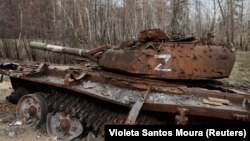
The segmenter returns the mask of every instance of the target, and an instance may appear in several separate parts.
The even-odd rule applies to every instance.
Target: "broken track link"
[[[72,94],[72,93],[68,94],[63,92],[58,91],[54,91],[47,96],[46,100],[48,104],[49,113],[53,113],[62,112],[68,115],[72,118],[77,118],[81,123],[83,127],[83,132],[80,137],[86,137],[89,132],[93,132],[95,136],[100,136],[104,135],[104,129],[105,125],[110,124],[125,124],[125,122],[129,112],[128,108],[116,106],[96,100],[90,98]],[[168,120],[164,117],[152,115],[151,113],[142,112],[138,117],[135,124],[139,125],[141,124],[145,125],[156,124],[166,124]]]

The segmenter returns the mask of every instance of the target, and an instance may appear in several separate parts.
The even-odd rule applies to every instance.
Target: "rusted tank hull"
[[[0,70],[0,74],[10,76],[11,82],[15,92],[9,96],[8,100],[12,100],[11,96],[16,99],[22,94],[22,98],[18,101],[16,111],[17,115],[17,120],[29,125],[31,120],[35,126],[45,126],[49,135],[56,136],[63,140],[71,140],[77,137],[85,137],[86,133],[93,132],[96,137],[103,135],[105,125],[110,124],[141,124],[145,125],[166,124],[175,124],[179,125],[192,124],[222,123],[229,124],[250,124],[250,96],[247,92],[228,87],[216,81],[199,80],[201,81],[184,81],[156,80],[143,77],[136,77],[132,75],[123,75],[105,71],[101,69],[94,64],[87,64],[80,66],[66,66],[50,65],[43,63],[38,64],[29,64],[19,65],[11,70],[4,67]]]
[[[50,89],[44,89],[44,87],[48,87],[61,88],[70,92],[70,91],[90,97],[125,107],[133,107],[137,100],[142,98],[145,94],[148,87],[151,86],[152,90],[142,106],[142,110],[164,113],[171,113],[179,115],[182,110],[188,111],[186,115],[200,116],[208,118],[212,118],[232,120],[239,120],[245,122],[250,123],[250,111],[245,107],[241,105],[245,99],[250,99],[250,95],[246,93],[237,93],[231,90],[231,92],[224,92],[218,89],[211,89],[191,87],[185,86],[185,83],[177,84],[179,83],[172,84],[165,81],[146,79],[142,79],[131,76],[127,76],[119,75],[108,72],[93,69],[89,69],[73,66],[48,66],[48,68],[43,70],[43,72],[33,70],[29,72],[25,71],[25,73],[14,71],[4,71],[7,75],[11,76],[12,84],[15,89],[22,87],[29,89],[32,92],[40,91],[38,92],[50,93]],[[209,97],[228,100],[230,104],[217,106],[204,103],[203,100]],[[70,77],[72,74],[81,76],[82,78],[77,80]],[[86,72],[83,77],[82,72]],[[33,66],[29,68],[37,68]]]
[[[149,100],[143,104],[142,111],[148,111],[157,114],[154,116],[158,117],[157,113],[161,115],[167,114],[165,115],[174,114],[171,116],[179,115],[181,110],[186,110],[188,111],[185,116],[188,117],[190,116],[190,121],[186,121],[185,125],[186,124],[197,124],[197,122],[200,124],[206,124],[207,122],[197,121],[196,123],[192,118],[193,116],[197,118],[197,117],[204,118],[208,121],[212,121],[215,123],[222,122],[223,119],[225,122],[230,124],[241,123],[250,123],[250,118],[249,120],[250,113],[246,110],[240,106],[242,101],[244,100],[245,96],[241,95],[235,96],[229,96],[232,101],[231,106],[220,106],[222,107],[214,106],[210,106],[202,103],[202,99],[211,96],[221,98],[225,97],[225,94],[219,93],[213,94],[211,90],[210,92],[206,91],[206,94],[200,95],[197,92],[195,96],[190,93],[194,92],[188,92],[185,94],[180,95],[172,94],[168,95],[153,93],[149,96]],[[96,102],[100,102],[99,100],[105,102],[101,104],[107,105],[118,106],[118,111],[120,107],[122,109],[126,108],[124,118],[126,118],[130,108],[135,104],[135,101],[130,98],[141,98],[139,97],[147,92],[145,91],[133,91],[126,89],[121,89],[119,95],[116,91],[111,91],[113,95],[116,99],[108,97],[112,96],[106,93],[98,93],[97,91],[93,91],[89,88],[85,89],[73,86],[65,86],[62,84],[56,84],[52,82],[45,82],[40,80],[32,79],[17,79],[15,78],[11,80],[15,83],[20,81],[23,85],[27,85],[33,84],[33,89],[29,92],[34,92],[38,90],[45,93],[49,93],[53,89],[62,88],[62,91],[66,93],[66,92],[71,91],[71,94],[78,94],[89,97],[96,98]],[[88,85],[91,84],[96,86],[100,83],[92,83],[88,81],[82,84]],[[117,87],[109,87],[109,89],[117,89]],[[124,98],[118,97],[125,93]],[[152,98],[159,98],[153,102]],[[46,87],[50,89],[50,91],[47,89],[41,87]],[[48,77],[43,79],[52,79]],[[118,124],[125,124],[125,120],[124,122]],[[176,124],[174,122],[168,124]],[[156,124],[155,122],[150,124]],[[167,121],[169,119],[164,119]],[[131,94],[128,93],[131,92]]]
[[[220,46],[207,46],[209,45],[202,46],[198,45],[194,47],[194,44],[181,44],[177,45],[176,43],[166,43],[159,45],[152,45],[147,47],[147,49],[143,49],[111,50],[107,50],[102,56],[98,63],[99,65],[112,70],[118,70],[133,74],[142,75],[149,78],[169,79],[180,80],[203,80],[217,78],[224,78],[229,77],[234,64],[236,58],[235,53],[231,51],[227,48]],[[151,48],[151,46],[156,46],[158,49]]]

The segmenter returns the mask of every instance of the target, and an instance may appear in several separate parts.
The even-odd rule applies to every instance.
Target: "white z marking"
[[[160,55],[155,55],[155,58],[164,59],[165,63],[166,64],[169,60],[171,57],[172,56],[167,54],[164,54]],[[162,63],[160,63],[153,69],[156,71],[163,71],[167,72],[171,71],[171,68],[162,68],[163,64],[162,66]]]

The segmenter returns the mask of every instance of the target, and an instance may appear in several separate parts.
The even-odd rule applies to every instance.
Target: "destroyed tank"
[[[141,124],[145,125],[152,124],[171,124],[175,123],[179,125],[190,124],[201,124],[206,118],[206,123],[226,123],[233,124],[244,123],[250,123],[250,96],[246,90],[240,90],[232,86],[215,79],[228,78],[235,63],[235,52],[230,48],[225,46],[213,45],[209,43],[205,45],[195,41],[193,36],[188,36],[169,39],[165,34],[158,30],[147,30],[140,33],[138,40],[129,40],[123,43],[118,47],[111,47],[106,45],[89,50],[58,46],[39,42],[30,42],[30,48],[73,55],[88,58],[90,62],[85,62],[75,65],[57,65],[43,62],[41,63],[34,62],[29,64],[16,64],[12,63],[0,65],[0,73],[9,76],[14,90],[15,90],[7,99],[18,104],[16,111],[17,119],[21,121],[25,124],[32,123],[38,127],[45,126],[48,133],[61,139],[70,140],[87,136],[88,139],[95,138],[102,138],[104,134],[104,126],[108,124]]]

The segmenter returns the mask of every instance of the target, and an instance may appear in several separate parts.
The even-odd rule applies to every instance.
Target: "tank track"
[[[89,132],[93,132],[95,136],[104,136],[104,129],[105,125],[110,124],[114,125],[117,124],[125,124],[129,111],[129,109],[125,107],[121,107],[100,101],[79,95],[73,94],[71,93],[73,92],[67,93],[56,90],[53,90],[47,97],[46,99],[48,107],[50,113],[63,112],[68,115],[72,118],[78,118],[81,123],[83,127],[83,133],[81,134],[81,138],[85,137]],[[159,113],[158,117],[155,114],[149,113],[142,111],[139,115],[136,121],[135,125],[165,124],[167,123],[167,119]]]

